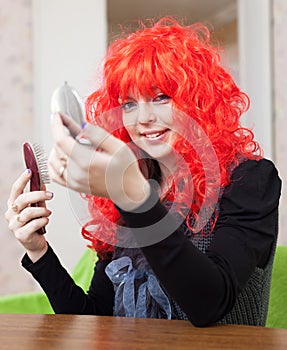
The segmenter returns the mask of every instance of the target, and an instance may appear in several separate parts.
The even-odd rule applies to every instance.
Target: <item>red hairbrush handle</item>
[[[30,191],[37,191],[41,190],[42,185],[39,170],[39,166],[34,148],[33,147],[29,142],[25,142],[23,146],[24,159],[26,164],[26,167],[31,170],[32,175],[30,181]],[[44,206],[44,202],[38,202],[36,203],[32,203],[31,206],[34,207],[39,207]],[[45,227],[43,227],[35,231],[39,234],[45,234],[46,232]]]

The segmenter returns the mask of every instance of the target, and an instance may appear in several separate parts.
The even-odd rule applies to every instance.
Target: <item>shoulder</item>
[[[281,181],[276,168],[272,161],[265,159],[259,160],[249,160],[242,163],[233,170],[230,184],[224,190],[219,203],[219,216],[216,225],[218,229],[224,226],[238,228],[241,236],[243,231],[250,233],[244,237],[249,240],[253,237],[255,233],[259,233],[262,239],[262,235],[274,238],[277,233],[278,210],[281,191]]]
[[[247,191],[252,190],[253,195],[262,192],[268,191],[280,195],[281,191],[281,180],[279,176],[278,171],[276,167],[272,161],[264,158],[259,160],[248,160],[241,163],[232,171],[230,185],[227,187],[225,192],[238,190],[240,191],[244,189]]]
[[[278,171],[273,162],[270,160],[263,158],[259,160],[247,160],[239,164],[233,171],[231,176],[231,180],[239,180],[247,177],[258,176],[269,177],[271,176],[280,180],[279,178]]]
[[[281,193],[281,180],[278,174],[278,172],[273,162],[264,158],[259,160],[248,160],[240,164],[232,171],[230,184],[224,189],[221,199],[221,209],[227,209],[235,206],[238,208],[253,208],[252,211],[256,208],[265,208],[267,211],[278,206],[279,200]]]

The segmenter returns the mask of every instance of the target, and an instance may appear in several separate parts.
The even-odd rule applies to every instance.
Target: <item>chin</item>
[[[170,161],[168,160],[174,159],[174,153],[171,149],[170,147],[165,147],[168,149],[163,149],[159,150],[147,148],[148,149],[143,149],[149,156],[158,161],[161,162]]]

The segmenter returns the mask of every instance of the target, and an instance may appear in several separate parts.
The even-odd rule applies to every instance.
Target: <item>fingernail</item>
[[[84,122],[81,124],[81,128],[84,129],[86,127],[87,123],[88,122]]]
[[[31,170],[27,168],[25,172],[26,172],[26,173],[28,176],[31,172]]]
[[[52,192],[48,191],[46,191],[46,194],[47,198],[53,198],[54,194]]]

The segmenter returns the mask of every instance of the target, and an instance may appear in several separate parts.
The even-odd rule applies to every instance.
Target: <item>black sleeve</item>
[[[37,262],[32,263],[26,253],[22,260],[23,267],[30,272],[40,285],[46,294],[55,313],[70,314],[83,314],[106,315],[112,315],[113,311],[114,295],[113,285],[106,275],[104,270],[109,261],[99,261],[95,264],[94,273],[89,290],[86,294],[80,287],[76,285],[72,278],[64,268],[50,246],[47,252]]]
[[[256,266],[262,267],[267,260],[272,243],[276,240],[276,233],[277,213],[281,187],[281,181],[272,162],[264,159],[259,161],[248,161],[240,165],[234,170],[231,183],[224,192],[220,202],[220,212],[215,229],[215,234],[209,249],[205,254],[198,250],[178,229],[157,243],[143,246],[142,250],[155,273],[164,287],[187,315],[192,323],[199,326],[203,326],[216,322],[226,315],[232,308],[240,291],[248,281]],[[170,223],[165,228],[176,226],[171,216],[159,201],[152,208],[142,213],[139,207],[136,213],[130,213],[119,210],[127,225],[132,228],[138,241],[147,242],[139,236],[145,233],[136,229],[149,226],[148,235],[157,235],[157,228],[153,230],[155,220],[161,220],[167,216]],[[151,197],[156,196],[152,192]]]

